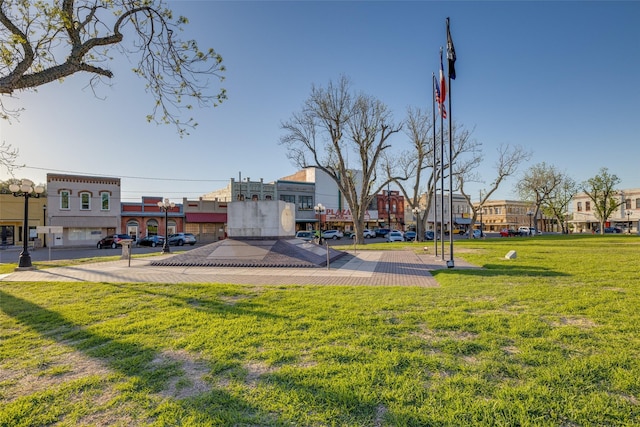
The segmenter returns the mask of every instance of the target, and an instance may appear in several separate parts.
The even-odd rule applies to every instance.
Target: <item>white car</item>
[[[344,235],[341,231],[337,230],[326,230],[322,232],[322,238],[327,239],[332,239],[337,240],[335,239],[340,239],[345,236]]]
[[[402,233],[399,231],[392,231],[388,233],[387,233],[384,239],[388,242],[392,242],[396,241],[400,242],[404,241],[404,237]]]
[[[375,238],[376,236],[376,232],[368,229],[364,229],[363,232],[363,237],[366,238]],[[356,236],[354,232],[351,236],[352,239],[355,239]]]

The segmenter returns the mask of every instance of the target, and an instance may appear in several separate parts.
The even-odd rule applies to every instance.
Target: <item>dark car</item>
[[[169,236],[168,242],[170,245],[174,245],[181,246],[185,244],[188,244],[192,246],[196,244],[196,240],[195,236],[191,233],[176,233]]]
[[[615,234],[622,233],[622,229],[615,227],[605,227],[604,229],[604,233],[611,233]],[[598,229],[594,231],[596,232],[594,233],[600,233],[600,230]]]
[[[407,241],[412,241],[416,240],[417,233],[414,231],[413,231],[409,230],[411,231],[406,231],[404,234],[404,240]]]
[[[439,240],[440,240],[440,236],[439,234],[436,236],[433,230],[428,230],[424,232],[424,239],[427,240],[434,240],[434,236],[435,237]]]
[[[122,246],[120,242],[122,240],[132,239],[129,235],[125,234],[115,234],[104,237],[97,244],[97,249],[108,248],[116,248]]]
[[[390,229],[375,229],[376,237],[385,237],[390,231]]]
[[[154,235],[152,236],[147,236],[138,240],[137,243],[138,246],[149,246],[153,247],[165,245],[164,244],[165,239],[164,236]]]

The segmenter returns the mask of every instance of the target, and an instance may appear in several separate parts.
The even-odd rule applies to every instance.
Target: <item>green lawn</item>
[[[17,283],[0,282],[0,426],[90,425],[237,426],[640,426],[640,237],[575,235],[456,241],[455,254],[484,269],[445,269],[434,272],[440,288],[304,286],[241,286],[202,284]],[[398,248],[422,250],[424,243],[369,245],[365,248]],[[518,252],[515,261],[503,258],[511,248]]]

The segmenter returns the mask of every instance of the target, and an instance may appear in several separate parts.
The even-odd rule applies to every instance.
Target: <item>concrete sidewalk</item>
[[[288,284],[315,285],[403,286],[434,287],[439,285],[430,273],[434,270],[446,267],[446,263],[432,255],[419,254],[409,251],[348,251],[348,255],[343,257],[331,264],[330,268],[294,268],[212,267],[150,266],[151,261],[157,261],[160,257],[139,258],[55,268],[16,272],[0,276],[0,281],[52,281],[120,283],[133,282],[172,283],[219,283],[249,285],[284,285]],[[472,267],[460,260],[456,260],[456,268],[467,268]]]

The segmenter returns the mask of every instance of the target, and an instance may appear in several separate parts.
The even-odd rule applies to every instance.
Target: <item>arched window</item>
[[[158,224],[157,220],[153,219],[149,219],[147,222],[146,231],[146,235],[149,236],[158,235]]]

